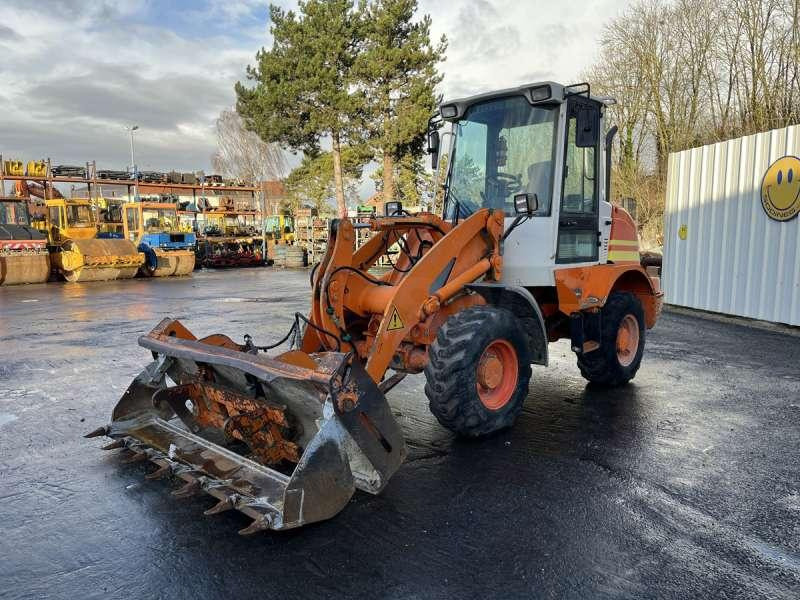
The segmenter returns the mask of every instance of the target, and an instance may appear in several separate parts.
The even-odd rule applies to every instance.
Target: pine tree
[[[384,201],[391,201],[395,195],[395,161],[418,159],[423,152],[428,120],[435,107],[434,88],[442,79],[436,68],[438,63],[443,60],[447,44],[444,35],[436,46],[432,45],[430,37],[431,18],[427,15],[417,22],[413,21],[417,8],[417,0],[373,0],[368,3],[362,2],[360,9],[363,32],[363,49],[358,54],[354,67],[359,84],[363,88],[367,121],[368,141],[382,160],[383,190]]]
[[[286,11],[274,5],[270,7],[271,29],[274,41],[271,50],[261,49],[256,56],[256,65],[247,68],[247,79],[256,84],[251,88],[240,82],[236,84],[237,110],[243,117],[248,128],[254,131],[266,142],[278,142],[296,151],[303,151],[313,156],[318,154],[322,137],[330,137],[338,213],[340,217],[347,214],[341,156],[342,149],[358,138],[363,126],[363,93],[355,85],[353,67],[359,47],[361,21],[350,0],[308,0],[299,3],[299,12]]]
[[[424,199],[424,193],[430,189],[432,182],[432,177],[425,169],[421,161],[410,154],[406,154],[393,161],[394,171],[393,175],[394,191],[394,198],[402,202],[404,206],[417,207],[422,206]],[[379,164],[378,168],[369,176],[375,181],[376,190],[382,193],[385,180],[383,166]]]
[[[293,169],[286,179],[286,184],[291,203],[294,208],[310,203],[322,214],[330,212],[327,210],[329,200],[336,197],[333,168],[333,159],[332,152],[321,152],[317,154],[306,154],[300,165]],[[371,159],[363,147],[355,146],[341,149],[341,165],[345,191],[356,186],[361,177],[364,165]]]

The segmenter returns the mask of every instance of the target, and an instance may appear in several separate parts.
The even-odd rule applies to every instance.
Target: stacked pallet
[[[278,267],[297,268],[302,268],[307,266],[306,252],[304,248],[296,245],[276,244],[272,249],[273,264]]]

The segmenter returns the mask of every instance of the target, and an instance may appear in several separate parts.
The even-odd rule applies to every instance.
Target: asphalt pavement
[[[643,366],[633,383],[614,391],[586,385],[565,340],[550,346],[551,366],[535,367],[526,406],[515,427],[484,440],[462,442],[440,427],[427,408],[423,376],[409,377],[387,396],[406,434],[410,456],[379,497],[358,492],[344,511],[331,520],[291,531],[238,536],[250,520],[233,510],[210,518],[201,513],[215,503],[209,495],[179,501],[169,494],[177,483],[143,480],[153,465],[123,463],[100,447],[108,440],[80,436],[110,420],[111,407],[150,358],[135,340],[166,316],[180,318],[195,334],[225,333],[238,340],[248,332],[258,343],[279,339],[289,329],[294,312],[307,310],[309,272],[266,269],[197,272],[189,278],[78,284],[43,284],[0,289],[0,598],[397,598],[800,598],[800,336],[668,310],[648,335]]]

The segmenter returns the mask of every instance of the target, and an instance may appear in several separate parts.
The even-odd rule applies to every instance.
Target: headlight
[[[458,110],[456,105],[445,105],[441,107],[440,111],[442,118],[447,119],[455,118],[458,114]]]
[[[551,89],[549,85],[542,85],[530,89],[530,96],[532,102],[539,102],[547,100],[551,97]]]

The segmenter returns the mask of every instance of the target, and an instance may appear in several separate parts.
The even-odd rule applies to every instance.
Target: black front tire
[[[619,386],[627,383],[634,378],[640,366],[645,345],[645,325],[643,308],[638,297],[630,292],[613,292],[601,312],[601,332],[600,347],[593,351],[578,355],[577,363],[583,377],[593,383],[609,386]],[[638,325],[638,346],[632,361],[628,364],[621,364],[617,349],[617,336],[621,325],[626,316],[634,317]]]
[[[490,306],[475,306],[463,310],[448,318],[439,330],[436,339],[429,349],[429,360],[425,370],[426,381],[425,391],[431,411],[442,425],[460,436],[469,437],[483,436],[511,426],[520,412],[527,394],[531,373],[531,355],[526,335],[517,318],[510,311]],[[496,341],[504,342],[512,347],[516,356],[516,383],[507,401],[499,408],[491,409],[482,401],[478,391],[478,367],[485,350]]]

